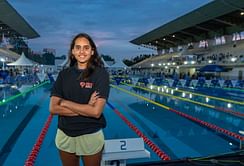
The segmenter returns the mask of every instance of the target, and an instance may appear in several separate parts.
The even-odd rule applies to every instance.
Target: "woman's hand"
[[[90,97],[90,99],[88,103],[86,104],[81,104],[71,101],[63,99],[60,102],[60,99],[57,103],[59,102],[60,104],[59,105],[61,108],[69,110],[69,111],[73,114],[69,116],[71,116],[78,115],[76,114],[83,116],[96,118],[100,118],[101,115],[103,111],[104,106],[106,103],[106,99],[102,98],[99,94],[98,92],[94,92]]]
[[[97,91],[93,92],[88,103],[88,104],[93,106],[96,102],[97,100],[100,96],[99,97],[99,92],[95,92]]]
[[[96,118],[100,118],[101,115],[103,111],[104,105],[106,104],[106,100],[100,96],[98,92],[94,91],[96,92],[93,92],[88,103],[86,104],[81,104],[71,101],[63,99],[58,98],[60,99],[56,102],[60,104],[57,104],[61,109],[69,111],[68,113],[64,114],[60,114],[58,115],[75,116],[79,115],[83,116]],[[54,110],[56,109],[52,109],[50,110]]]
[[[54,96],[52,96],[50,100],[50,109],[49,109],[51,114],[55,115],[70,116],[78,116],[79,114],[74,112],[70,109],[66,107],[64,107],[65,103],[65,99],[64,101],[62,98]]]

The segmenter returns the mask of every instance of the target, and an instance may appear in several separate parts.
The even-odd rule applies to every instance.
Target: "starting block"
[[[112,165],[121,166],[126,166],[126,161],[127,159],[146,158],[150,158],[150,152],[146,150],[144,146],[144,142],[142,138],[130,138],[128,139],[117,139],[105,140],[105,145],[102,158],[101,166],[114,166]]]
[[[240,149],[241,151],[244,147],[243,141],[241,139],[240,141]],[[242,130],[241,130],[238,132],[242,135],[244,135],[244,131]]]

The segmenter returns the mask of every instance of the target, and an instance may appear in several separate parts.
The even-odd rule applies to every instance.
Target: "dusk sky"
[[[29,40],[29,46],[35,51],[42,51],[43,48],[56,48],[57,56],[66,55],[68,51],[69,45],[73,36],[80,32],[86,32],[95,40],[100,54],[106,54],[111,56],[116,59],[121,59],[134,57],[146,53],[156,53],[152,50],[144,48],[137,49],[140,47],[128,42],[156,28],[208,3],[212,0],[43,0],[39,1],[35,0],[7,0],[26,20],[41,36],[38,38]]]

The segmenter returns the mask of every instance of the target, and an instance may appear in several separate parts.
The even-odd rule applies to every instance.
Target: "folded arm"
[[[50,104],[49,109],[50,113],[54,115],[70,116],[78,116],[79,114],[74,112],[70,109],[66,107],[62,106],[61,107],[61,102],[63,99],[59,97],[55,96],[52,96],[50,100]]]
[[[77,103],[67,100],[62,100],[60,105],[71,110],[80,115],[90,117],[99,118],[101,115],[103,111],[104,106],[106,102],[106,100],[102,98],[97,98],[95,103],[93,104],[81,104]]]

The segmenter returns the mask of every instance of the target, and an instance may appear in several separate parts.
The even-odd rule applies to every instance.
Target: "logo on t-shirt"
[[[93,87],[93,83],[87,82],[80,82],[80,87],[82,88],[86,88],[91,89]]]

